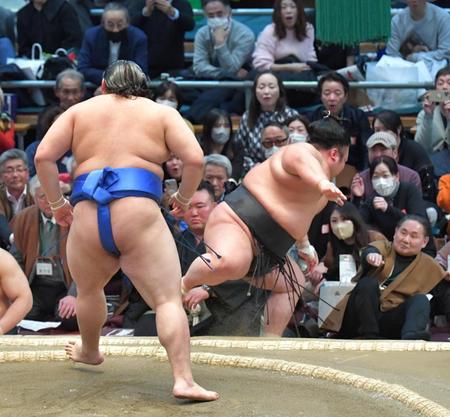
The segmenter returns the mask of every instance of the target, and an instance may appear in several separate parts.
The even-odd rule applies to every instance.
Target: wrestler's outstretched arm
[[[346,196],[342,193],[336,185],[331,182],[331,174],[326,169],[322,160],[323,156],[311,145],[306,143],[295,145],[290,152],[284,152],[282,159],[283,168],[289,173],[297,176],[301,178],[304,184],[312,188],[317,188],[319,192],[329,200],[341,205],[347,200]],[[336,158],[341,157],[337,147],[330,150],[330,157],[333,157],[334,152]]]
[[[203,152],[194,134],[177,111],[168,107],[163,107],[164,114],[165,139],[168,149],[179,158],[183,163],[182,181],[177,192],[172,200],[174,207],[173,215],[182,215],[189,205],[189,201],[195,192],[203,176]]]
[[[22,320],[31,309],[33,303],[32,294],[26,277],[18,264],[10,254],[2,249],[0,249],[0,286],[1,290],[9,304],[4,314],[0,319],[0,335],[8,332]],[[3,301],[0,298],[0,303]]]

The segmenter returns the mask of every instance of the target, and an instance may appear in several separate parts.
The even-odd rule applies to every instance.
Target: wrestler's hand
[[[61,207],[55,210],[52,210],[53,214],[54,217],[58,225],[62,226],[63,227],[67,227],[71,225],[73,218],[73,208],[69,201],[67,200],[66,199],[66,203]]]
[[[309,246],[303,248],[297,247],[299,257],[300,257],[306,262],[308,266],[306,272],[305,270],[305,274],[309,274],[318,264],[318,257],[317,253],[315,249],[312,245],[309,244]]]
[[[185,308],[190,310],[195,308],[199,303],[209,298],[209,296],[208,292],[201,287],[196,287],[191,289],[188,293],[183,296],[183,304]]]
[[[368,264],[373,266],[375,267],[379,267],[379,266],[384,264],[384,261],[382,255],[377,253],[371,253],[367,255],[366,260]]]
[[[335,201],[338,205],[342,206],[347,199],[347,198],[336,185],[332,182],[325,179],[319,181],[318,185],[320,192],[330,201]]]
[[[67,296],[63,298],[59,301],[58,312],[59,316],[64,319],[68,319],[76,315],[76,299],[74,296],[68,295]]]

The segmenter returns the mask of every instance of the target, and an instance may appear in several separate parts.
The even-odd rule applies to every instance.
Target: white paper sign
[[[353,256],[348,254],[339,255],[339,277],[340,283],[345,284],[350,283],[352,278],[356,275],[356,265],[355,260]]]
[[[42,275],[47,276],[52,276],[53,274],[53,267],[51,263],[47,262],[42,262],[38,261],[36,264],[36,274],[42,276]]]

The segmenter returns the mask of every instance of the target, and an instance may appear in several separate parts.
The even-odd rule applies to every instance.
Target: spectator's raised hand
[[[432,115],[434,111],[436,104],[433,102],[429,100],[428,95],[425,95],[423,102],[423,108],[424,112],[428,115]]]
[[[388,204],[385,198],[377,196],[378,197],[374,197],[373,201],[373,205],[374,209],[379,210],[380,210],[383,212],[385,212],[387,210],[388,206]]]
[[[366,258],[367,263],[375,267],[379,267],[379,266],[384,264],[384,261],[382,255],[378,253],[369,253]]]
[[[441,106],[444,115],[449,121],[450,117],[450,100],[447,100],[442,103],[442,108]]]
[[[143,15],[149,17],[153,13],[155,5],[155,0],[146,0],[145,6],[143,10]]]
[[[172,8],[171,4],[169,1],[165,0],[153,0],[154,2],[155,7],[167,15],[169,15]]]
[[[212,32],[214,44],[215,46],[219,46],[224,45],[226,41],[230,32],[230,27],[224,28],[226,27],[217,27]]]
[[[358,197],[363,197],[365,192],[364,182],[359,174],[356,174],[353,178],[351,185],[351,192],[353,196]]]

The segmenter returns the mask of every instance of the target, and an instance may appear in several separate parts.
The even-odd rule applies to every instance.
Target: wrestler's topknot
[[[118,60],[112,64],[106,69],[103,77],[106,85],[106,92],[123,96],[128,98],[133,97],[150,97],[149,79],[138,65],[134,61]]]
[[[333,117],[325,117],[314,122],[309,125],[309,137],[308,142],[323,149],[330,149],[337,146],[337,147],[342,148],[350,145],[350,136],[345,128]]]

